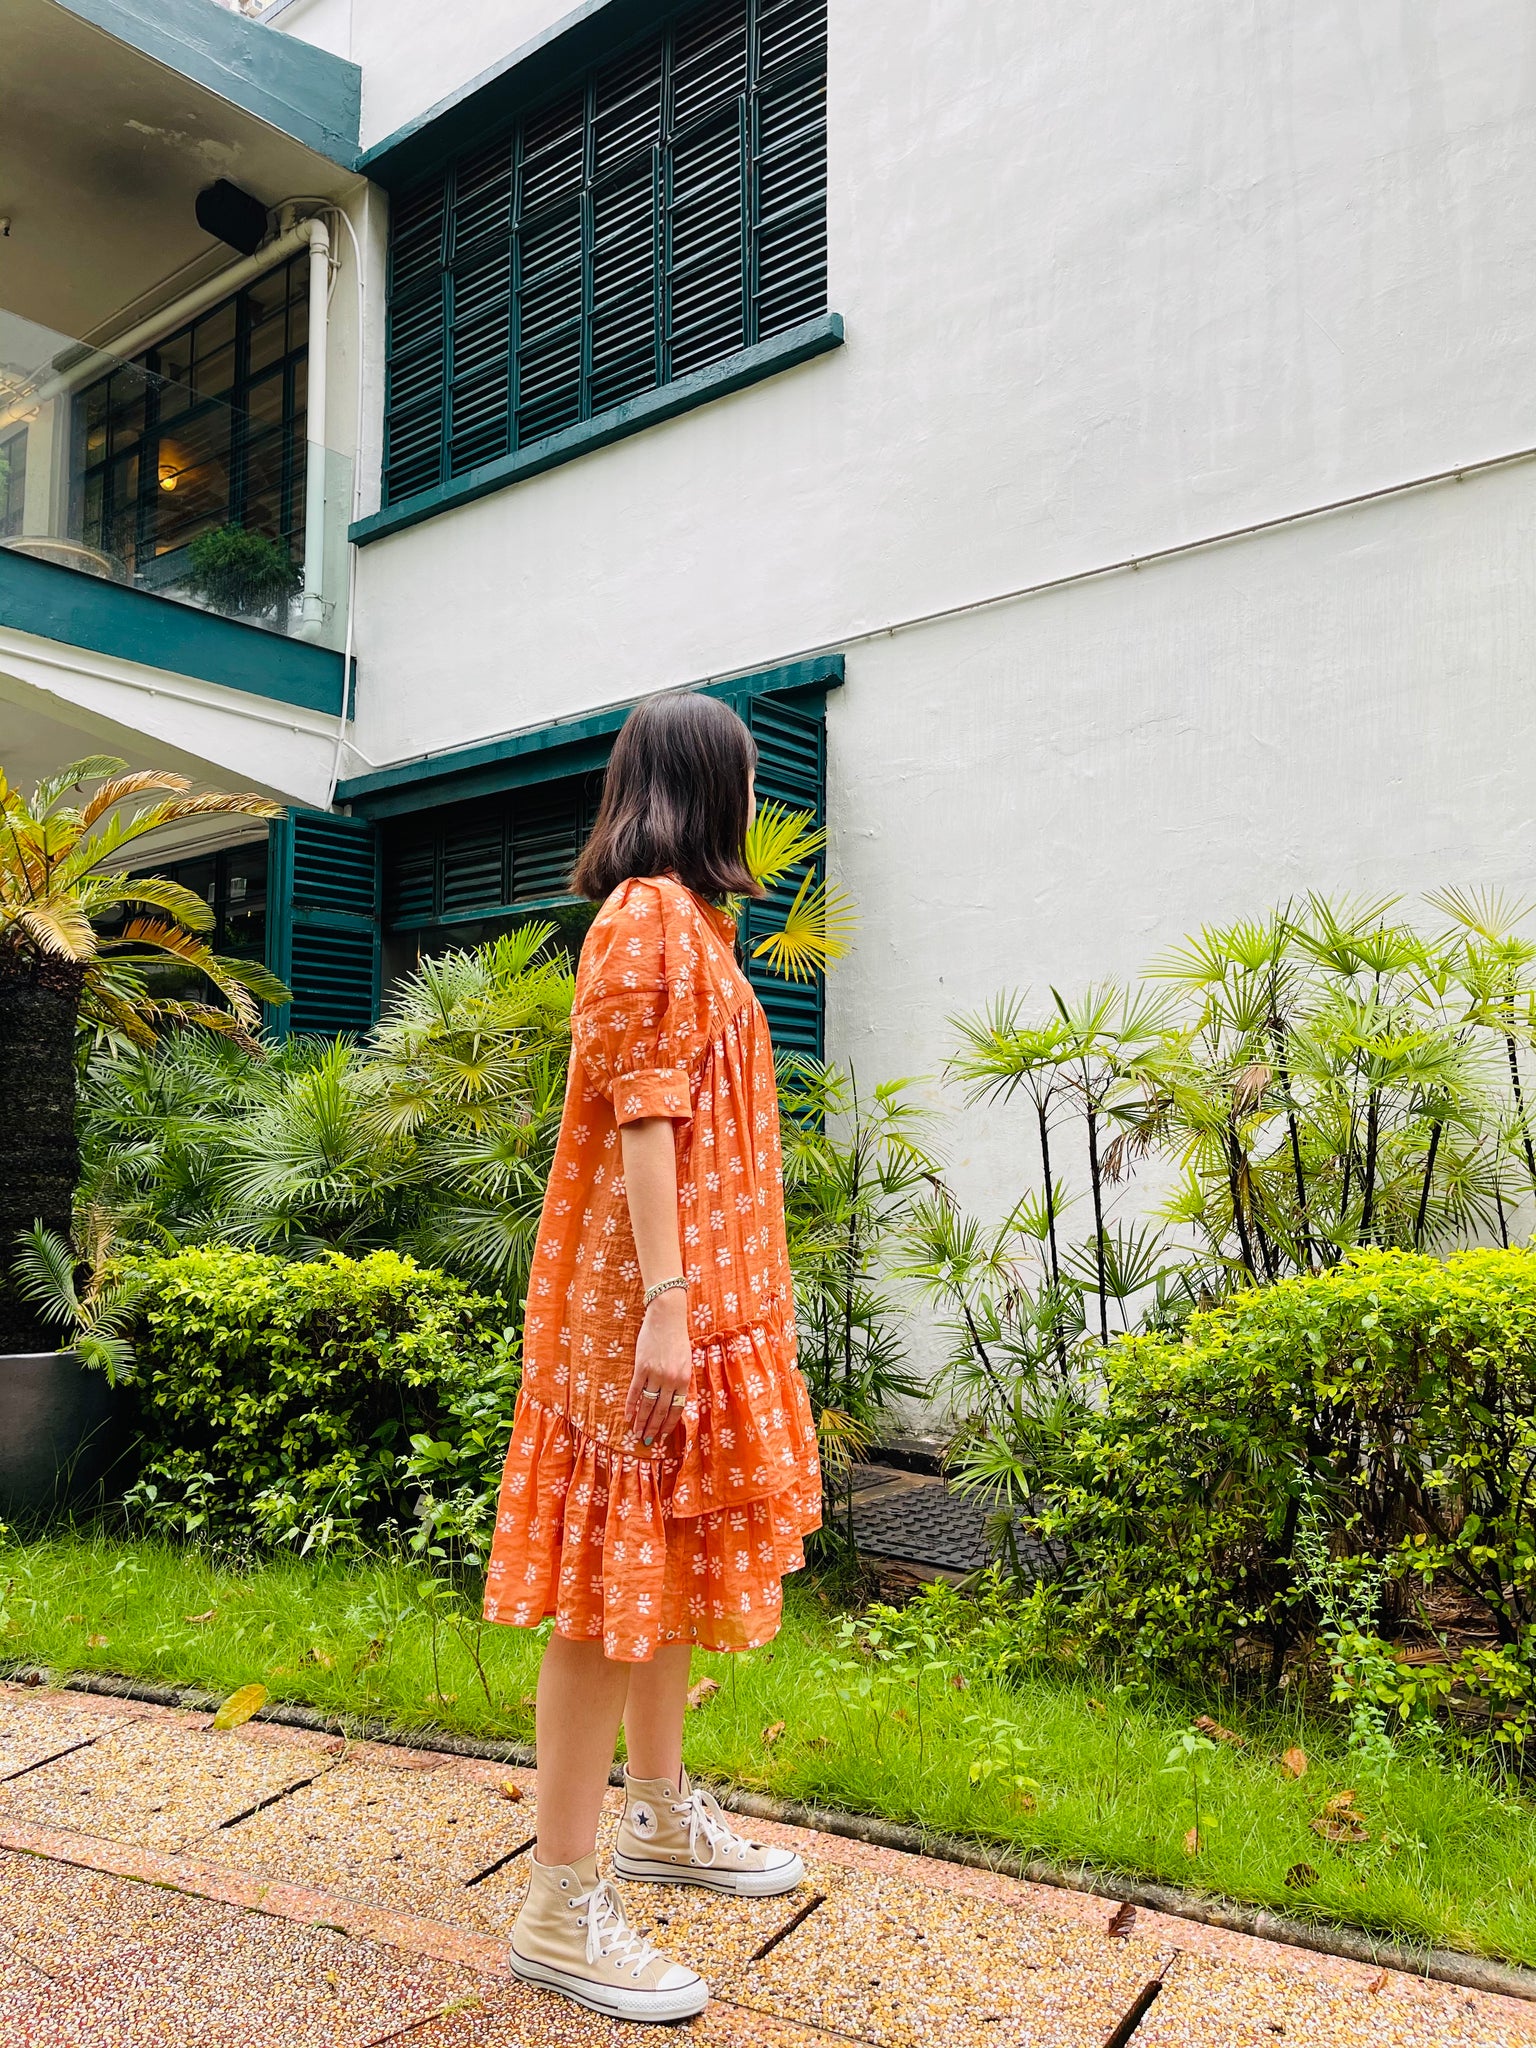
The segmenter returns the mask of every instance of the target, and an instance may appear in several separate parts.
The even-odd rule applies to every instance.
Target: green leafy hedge
[[[1182,1340],[1131,1336],[1106,1352],[1102,1405],[1084,1412],[1056,1465],[1039,1521],[1064,1563],[1061,1586],[1088,1644],[1177,1665],[1225,1661],[1242,1637],[1263,1642],[1273,1678],[1295,1639],[1316,1628],[1329,1644],[1336,1674],[1381,1631],[1434,1639],[1437,1611],[1485,1628],[1494,1641],[1444,1660],[1436,1682],[1376,1657],[1368,1684],[1402,1713],[1429,1690],[1462,1688],[1510,1703],[1527,1695],[1536,1667],[1536,1251],[1467,1251],[1443,1261],[1399,1251],[1361,1251],[1331,1271],[1244,1293],[1193,1317]]]
[[[502,1328],[505,1310],[451,1278],[386,1250],[356,1260],[337,1253],[302,1264],[217,1244],[142,1263],[144,1290],[132,1382],[143,1438],[143,1467],[128,1505],[149,1524],[169,1532],[311,1548],[368,1540],[392,1527],[411,1530],[418,1547],[448,1544],[459,1554],[476,1551],[487,1527],[519,1378],[515,1333]]]

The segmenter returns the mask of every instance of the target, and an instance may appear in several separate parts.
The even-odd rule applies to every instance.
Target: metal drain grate
[[[936,1479],[861,1499],[856,1492],[853,1504],[853,1531],[860,1550],[877,1556],[964,1572],[979,1570],[995,1558],[998,1549],[987,1528],[996,1511],[980,1500],[952,1493],[942,1480]],[[1048,1574],[1051,1563],[1041,1543],[1019,1531],[1018,1541],[1021,1560],[1033,1573]]]

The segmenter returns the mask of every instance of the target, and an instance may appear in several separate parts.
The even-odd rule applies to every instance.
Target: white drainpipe
[[[301,630],[306,638],[317,638],[323,626],[323,572],[324,568],[326,459],[327,326],[330,273],[330,239],[324,221],[311,218],[294,231],[306,236],[309,248],[308,303],[305,542]]]

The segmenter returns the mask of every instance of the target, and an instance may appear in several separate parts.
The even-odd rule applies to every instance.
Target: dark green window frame
[[[24,426],[8,435],[0,435],[0,539],[17,536],[22,533],[27,462],[28,429]]]
[[[584,422],[615,421],[645,395],[696,382],[705,371],[756,355],[755,374],[773,367],[773,338],[801,336],[801,357],[838,343],[826,312],[826,0],[707,0],[673,12],[661,26],[474,144],[396,200],[391,237],[384,499],[378,530],[392,530],[391,510],[504,464],[527,474],[539,448],[577,435]],[[664,414],[641,405],[633,425]]]
[[[237,524],[282,544],[296,569],[303,562],[306,458],[308,258],[299,255],[79,391],[74,402],[75,515],[81,540],[116,560],[140,587],[163,590],[185,578],[188,546],[202,532]]]

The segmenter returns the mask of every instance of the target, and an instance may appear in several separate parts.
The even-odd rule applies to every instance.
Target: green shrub
[[[1399,1719],[1468,1693],[1494,1705],[1505,1738],[1523,1736],[1536,1647],[1536,1251],[1465,1251],[1445,1261],[1399,1251],[1360,1251],[1332,1270],[1244,1293],[1192,1317],[1183,1340],[1133,1335],[1104,1354],[1105,1385],[1057,1456],[1036,1519],[1067,1561],[1061,1584],[1086,1645],[1178,1667],[1230,1661],[1241,1638],[1266,1645],[1270,1677],[1279,1678],[1288,1647],[1314,1628],[1328,1652],[1336,1698],[1371,1697]],[[1405,1666],[1379,1639],[1385,1633],[1437,1636],[1436,1615],[1498,1643],[1447,1652],[1437,1664]]]
[[[204,532],[193,539],[188,549],[189,585],[193,593],[218,610],[257,615],[270,612],[297,592],[303,580],[284,544],[234,523]]]
[[[414,1524],[416,1544],[477,1553],[489,1515],[519,1379],[515,1340],[501,1304],[473,1294],[461,1282],[384,1250],[356,1260],[336,1253],[302,1264],[217,1244],[146,1262],[133,1384],[145,1446],[142,1475],[129,1498],[130,1509],[160,1531],[307,1549],[364,1541]]]

